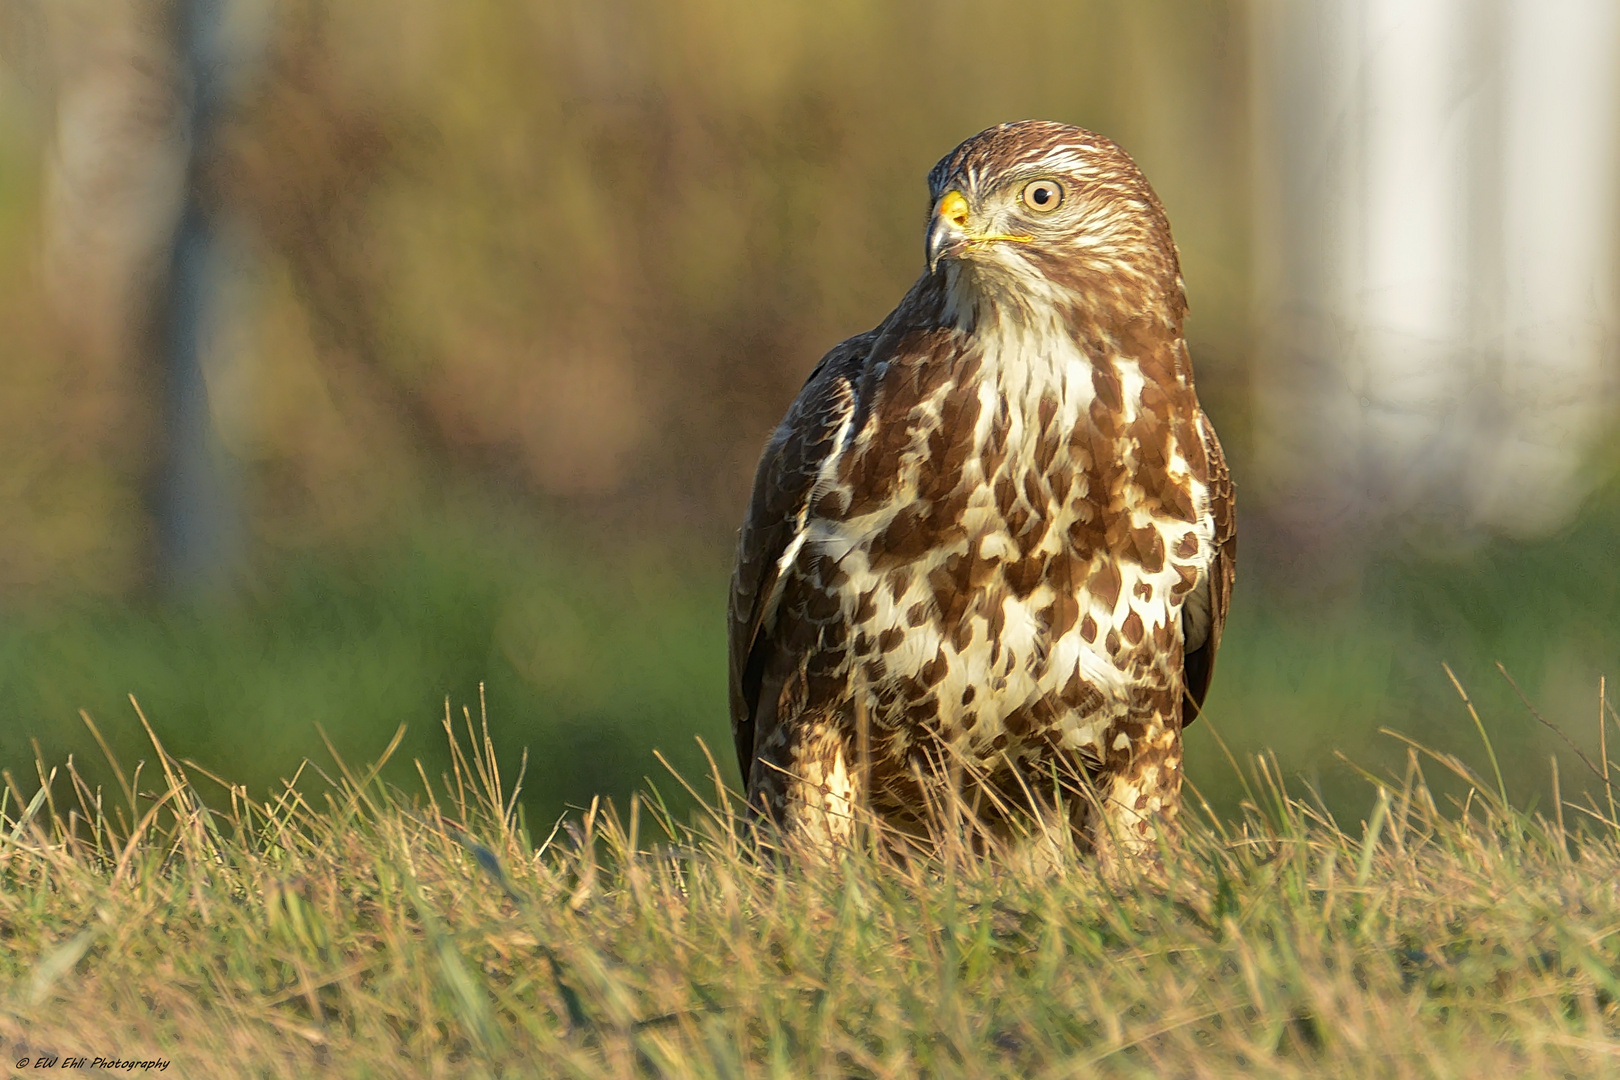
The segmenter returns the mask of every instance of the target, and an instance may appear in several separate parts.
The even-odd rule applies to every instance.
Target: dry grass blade
[[[1537,721],[1555,733],[1586,766],[1597,779],[1607,781],[1605,770],[1599,768],[1573,741],[1563,729],[1542,715],[1524,693],[1503,665],[1499,661],[1495,666],[1529,712]]]
[[[1614,793],[1610,778],[1610,763],[1607,751],[1606,728],[1606,712],[1608,712],[1606,696],[1606,677],[1600,677],[1599,688],[1598,724],[1600,748],[1600,757],[1602,761],[1602,775],[1609,811],[1609,822],[1620,822],[1620,817],[1616,813],[1616,805]]]
[[[1491,742],[1480,717],[1465,689],[1447,664],[1442,663],[1442,668],[1463,701],[1478,734],[1486,750],[1497,784],[1497,791],[1503,806],[1507,805],[1508,798],[1502,772]]]

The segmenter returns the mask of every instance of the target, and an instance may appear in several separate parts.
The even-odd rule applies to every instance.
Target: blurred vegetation
[[[1337,747],[1364,761],[1381,723],[1446,746],[1473,733],[1438,664],[1447,659],[1479,700],[1520,792],[1540,789],[1556,740],[1525,714],[1490,665],[1497,659],[1585,745],[1595,743],[1597,677],[1620,655],[1611,555],[1620,501],[1611,491],[1567,534],[1536,544],[1493,543],[1440,562],[1409,551],[1381,554],[1331,596],[1300,593],[1269,576],[1263,494],[1245,489],[1249,344],[1246,26],[1236,1],[764,4],[727,0],[448,4],[284,1],[205,178],[218,224],[248,254],[248,290],[210,368],[210,396],[246,514],[239,586],[219,595],[165,596],[154,590],[150,492],[160,453],[149,317],[138,305],[111,348],[82,325],[106,314],[52,298],[40,269],[64,31],[23,0],[0,9],[0,757],[15,775],[67,752],[100,776],[78,709],[89,709],[120,753],[139,753],[132,693],[174,751],[263,789],[319,748],[318,724],[347,756],[366,757],[407,721],[406,759],[441,761],[436,718],[486,699],[502,753],[530,752],[526,799],[537,819],[657,771],[653,746],[692,769],[699,735],[727,760],[722,609],[731,542],[762,440],[822,350],[882,318],[920,269],[926,169],[955,142],[992,122],[1032,115],[1067,120],[1111,134],[1139,160],[1167,205],[1183,256],[1200,390],[1234,462],[1246,524],[1239,588],[1208,719],[1191,731],[1190,775],[1223,807],[1238,796],[1212,731],[1242,755],[1274,747],[1285,772],[1306,771],[1336,800],[1365,800],[1333,762]],[[148,33],[164,33],[166,4],[151,0]]]
[[[722,539],[739,515],[760,444],[811,366],[832,343],[877,323],[920,271],[926,170],[959,139],[1006,117],[1056,115],[1110,132],[1140,157],[1172,211],[1194,289],[1204,391],[1236,403],[1245,305],[1241,29],[1232,5],[1090,3],[1057,11],[1044,3],[756,5],[738,1],[446,5],[408,0],[379,17],[375,4],[284,1],[264,57],[231,118],[207,177],[220,224],[253,251],[254,290],[212,364],[209,387],[222,439],[239,465],[255,536],[289,547],[356,539],[411,517],[413,496],[459,474],[491,479],[503,495],[611,503]],[[37,174],[51,159],[52,82],[19,61],[0,96],[0,160],[8,161],[1,255],[10,418],[1,449],[18,462],[0,507],[14,525],[0,546],[0,583],[31,592],[80,586],[127,592],[150,571],[140,482],[155,460],[149,356],[134,335],[118,357],[90,356],[71,325],[97,317],[85,304],[55,310],[37,273],[43,197]],[[998,23],[1028,29],[1002,46],[1017,59],[987,55],[979,23],[993,11]],[[31,5],[11,0],[8,43],[22,42]]]
[[[132,693],[172,749],[263,791],[294,772],[306,756],[323,756],[322,732],[345,757],[373,756],[399,723],[410,725],[400,762],[441,760],[443,715],[479,714],[481,687],[512,772],[527,749],[529,809],[549,821],[566,801],[583,806],[597,793],[623,793],[649,773],[666,776],[652,749],[689,770],[707,770],[693,736],[730,755],[724,688],[723,566],[708,554],[644,543],[602,556],[517,520],[493,521],[475,505],[445,508],[445,521],[375,544],[283,559],[228,601],[130,604],[117,599],[83,600],[17,616],[0,633],[0,697],[8,713],[0,734],[0,763],[27,762],[37,744],[51,761],[73,751],[88,775],[107,780],[100,753],[75,711],[87,709],[117,753],[138,760],[144,738],[127,695]]]

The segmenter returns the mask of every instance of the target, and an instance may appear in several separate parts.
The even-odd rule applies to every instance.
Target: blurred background
[[[652,749],[701,774],[700,736],[734,781],[725,699],[724,606],[731,547],[763,440],[825,348],[880,321],[921,270],[926,170],[961,139],[999,120],[1046,116],[1106,132],[1135,156],[1167,205],[1182,255],[1199,386],[1239,482],[1240,580],[1206,720],[1189,730],[1189,777],[1227,811],[1242,790],[1214,734],[1241,760],[1266,751],[1352,816],[1371,796],[1337,753],[1380,773],[1406,759],[1384,725],[1486,767],[1477,732],[1440,666],[1448,662],[1477,702],[1517,802],[1547,801],[1550,756],[1560,753],[1566,797],[1592,777],[1520,703],[1495,664],[1596,759],[1600,676],[1620,673],[1620,448],[1613,436],[1620,358],[1616,318],[1620,21],[1610,0],[1250,0],[884,0],[791,4],[728,0],[527,0],[450,4],[416,0],[0,0],[0,765],[31,790],[36,754],[106,776],[79,709],[94,717],[127,768],[150,753],[128,697],[133,694],[170,750],[264,794],[306,756],[327,762],[318,727],[349,761],[369,760],[408,723],[395,780],[443,767],[442,716],[486,703],[497,753],[510,772],[526,747],[530,821],[664,776]]]

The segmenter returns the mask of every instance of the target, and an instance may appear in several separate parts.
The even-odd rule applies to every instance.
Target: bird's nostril
[[[968,203],[961,193],[953,190],[945,194],[937,204],[936,211],[938,217],[958,229],[966,229],[970,215]]]

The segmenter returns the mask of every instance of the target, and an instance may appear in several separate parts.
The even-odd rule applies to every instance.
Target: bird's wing
[[[755,754],[755,733],[763,677],[773,648],[770,631],[780,593],[779,576],[802,542],[815,483],[824,462],[836,449],[840,433],[856,411],[857,394],[865,364],[877,335],[876,329],[838,344],[820,361],[767,445],[758,466],[749,510],[740,531],[728,609],[730,710],[737,755],[746,787]]]
[[[1198,716],[1206,695],[1223,629],[1235,575],[1236,539],[1235,499],[1231,477],[1214,430],[1207,417],[1200,414],[1200,421],[1209,467],[1208,485],[1213,526],[1213,555],[1206,573],[1188,601],[1183,613],[1185,690],[1191,708],[1183,708],[1183,727]]]

